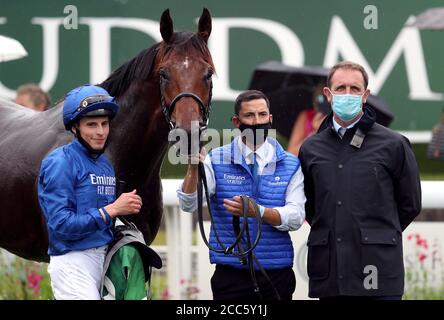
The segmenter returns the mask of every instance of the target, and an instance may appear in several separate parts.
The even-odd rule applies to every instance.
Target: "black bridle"
[[[201,98],[195,94],[190,92],[180,92],[168,105],[165,101],[165,80],[160,76],[160,97],[162,110],[164,114],[166,120],[171,130],[175,128],[175,123],[172,122],[171,117],[174,111],[177,102],[181,99],[185,97],[190,97],[194,99],[198,103],[202,117],[202,122],[200,125],[200,129],[203,130],[207,128],[211,109],[212,94],[213,84],[210,80],[210,87],[208,99],[208,103],[209,104],[205,105]]]

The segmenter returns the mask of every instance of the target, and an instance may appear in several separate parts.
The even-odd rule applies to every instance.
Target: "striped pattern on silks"
[[[276,162],[269,163],[264,169],[263,175],[260,176],[260,182],[256,190],[250,170],[243,157],[235,156],[241,152],[234,153],[236,140],[232,143],[213,150],[210,154],[215,175],[216,185],[215,195],[211,197],[211,206],[214,222],[210,232],[210,245],[216,248],[221,249],[214,235],[213,227],[215,227],[220,240],[228,247],[235,241],[235,235],[233,229],[232,216],[223,206],[223,199],[230,199],[235,196],[242,195],[247,195],[254,198],[258,204],[270,208],[284,206],[288,184],[300,165],[298,158],[284,150],[275,139],[268,138],[269,142],[274,144],[276,149]],[[294,257],[292,244],[289,233],[278,230],[267,223],[263,223],[261,237],[254,253],[264,269],[278,269],[292,266]],[[241,268],[247,268],[247,265],[241,265],[239,258],[232,255],[223,255],[210,250],[210,259],[211,263],[231,266]],[[249,227],[251,243],[255,240],[257,233],[257,218],[249,218]],[[240,218],[241,227],[244,219]],[[255,264],[255,270],[260,269]],[[235,252],[239,252],[236,247]]]

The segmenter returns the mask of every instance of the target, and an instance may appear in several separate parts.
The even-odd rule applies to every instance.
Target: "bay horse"
[[[171,128],[180,128],[190,132],[192,120],[206,125],[211,101],[213,63],[207,44],[211,31],[211,16],[206,7],[200,16],[197,33],[174,32],[173,23],[168,9],[163,12],[160,21],[160,30],[163,41],[154,45],[119,67],[100,85],[115,97],[120,109],[111,124],[107,154],[114,167],[117,179],[124,181],[123,192],[136,189],[144,202],[139,215],[127,216],[142,232],[148,245],[152,242],[158,231],[163,213],[162,192],[160,173],[162,161],[168,146],[168,134]],[[8,102],[0,103],[0,247],[23,258],[43,262],[50,261],[47,253],[48,241],[46,224],[39,206],[37,194],[37,180],[42,159],[53,149],[70,142],[74,136],[64,129],[62,121],[63,100],[53,108],[39,113]]]

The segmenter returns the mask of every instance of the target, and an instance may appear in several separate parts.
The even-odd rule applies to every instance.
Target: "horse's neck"
[[[41,114],[33,110],[17,104],[11,101],[6,100],[0,97],[0,115],[3,120],[5,124],[9,124],[14,125],[14,122],[21,120],[25,120],[34,118]]]
[[[62,111],[60,104],[43,112],[38,112],[18,105],[11,102],[0,101],[0,126],[2,130],[0,132],[0,141],[7,138],[14,140],[15,138],[15,143],[31,143],[39,140],[39,148],[45,145],[48,149],[67,143],[70,139],[70,135],[66,133],[62,123],[60,114]]]
[[[159,174],[160,168],[168,143],[168,126],[161,111],[159,94],[155,87],[149,85],[144,88],[137,88],[138,93],[130,92],[118,99],[121,109],[118,116],[113,122],[109,150],[110,157],[115,169],[117,177],[129,183],[133,187],[141,184],[155,174]]]

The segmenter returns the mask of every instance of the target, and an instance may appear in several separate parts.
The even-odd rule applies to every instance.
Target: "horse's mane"
[[[204,40],[196,34],[188,32],[175,32],[168,44],[161,42],[154,45],[147,49],[142,50],[139,54],[113,71],[111,75],[106,80],[99,85],[107,90],[111,96],[118,97],[122,95],[128,88],[132,82],[147,80],[154,71],[155,58],[158,54],[163,57],[174,48],[185,50],[189,50],[191,47],[198,50],[202,55],[207,63],[214,69],[214,67],[209,50]]]
[[[100,84],[100,86],[107,90],[111,96],[117,97],[123,94],[128,88],[132,81],[142,81],[148,79],[152,71],[152,69],[160,42],[148,48],[143,50],[136,56],[113,71],[109,77],[105,81]]]

